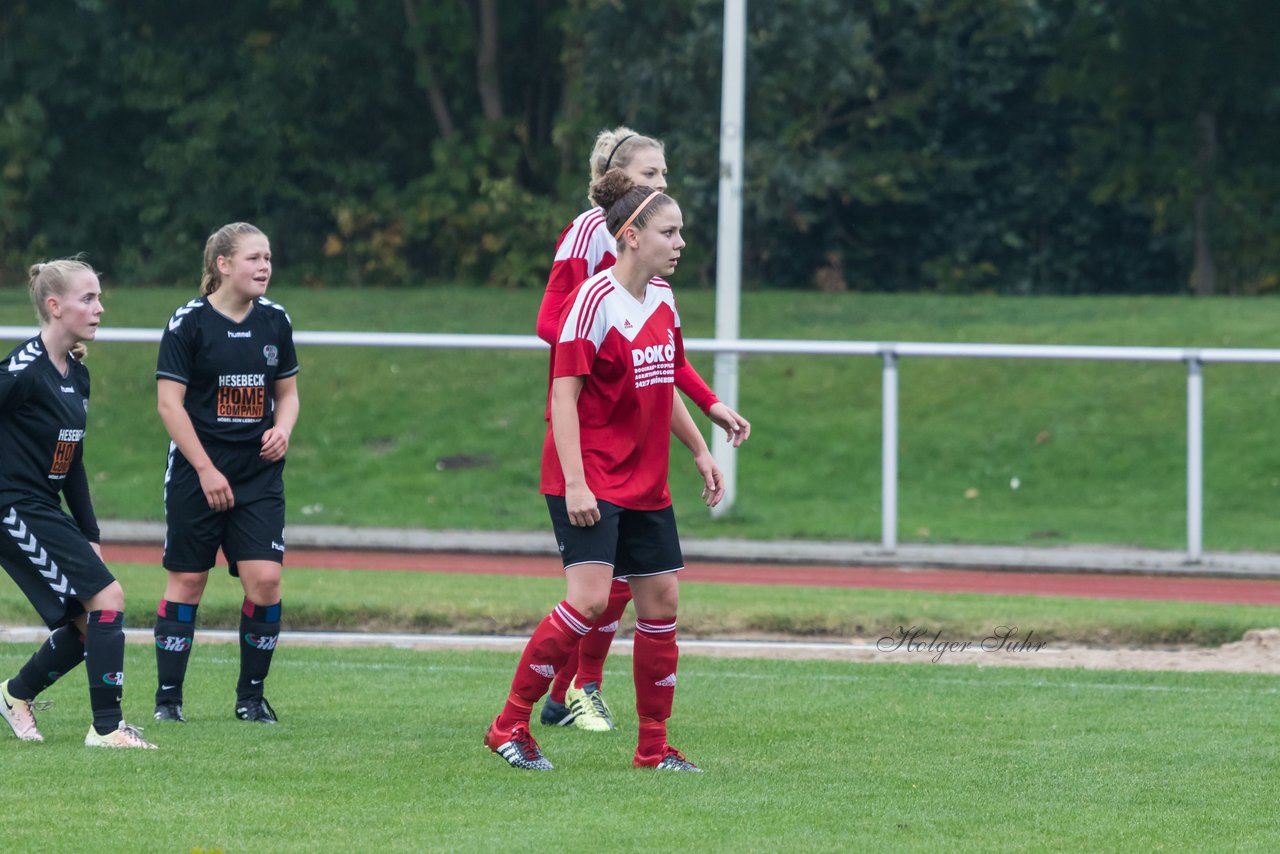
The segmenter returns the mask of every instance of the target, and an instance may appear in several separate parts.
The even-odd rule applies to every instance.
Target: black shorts
[[[116,581],[73,520],[58,507],[41,502],[20,501],[0,509],[0,562],[51,630],[68,624],[85,611],[81,601],[89,599]]]
[[[584,563],[602,563],[612,566],[614,579],[661,574],[680,570],[684,567],[673,508],[669,506],[661,510],[647,511],[626,509],[602,500],[597,501],[601,519],[594,526],[578,527],[570,523],[564,496],[546,495],[546,499],[564,568]]]
[[[210,443],[204,446],[213,464],[229,481],[236,502],[229,511],[211,510],[201,487],[198,475],[181,453],[171,444],[165,479],[164,499],[167,528],[162,565],[168,570],[178,572],[205,572],[215,565],[218,548],[222,548],[232,575],[237,575],[236,564],[241,561],[260,560],[283,563],[285,548],[285,503],[283,481],[284,460],[269,463],[262,460],[258,446],[221,446]]]

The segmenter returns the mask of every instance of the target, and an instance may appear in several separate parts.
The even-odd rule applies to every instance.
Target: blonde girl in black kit
[[[89,373],[81,362],[85,342],[94,339],[103,311],[99,281],[92,267],[71,258],[30,267],[30,291],[41,325],[40,333],[12,350],[0,365],[0,561],[53,633],[17,674],[0,683],[0,714],[21,741],[43,742],[34,714],[37,696],[83,660],[86,667],[93,721],[84,740],[87,747],[155,749],[137,728],[124,723],[121,710],[124,654],[124,593],[101,559],[99,530],[90,498],[83,457],[90,388]],[[64,498],[71,516],[61,508]]]
[[[282,307],[265,298],[272,271],[270,244],[265,234],[249,223],[231,223],[211,235],[206,244],[201,295],[176,311],[164,332],[157,364],[158,410],[172,441],[165,477],[166,540],[163,561],[169,576],[155,626],[158,679],[155,719],[183,721],[183,686],[193,638],[197,608],[220,546],[245,591],[239,629],[240,669],[234,712],[240,720],[274,724],[278,716],[264,697],[264,686],[280,631],[285,509],[283,479],[285,456],[299,410],[296,376],[298,369],[290,319]]]

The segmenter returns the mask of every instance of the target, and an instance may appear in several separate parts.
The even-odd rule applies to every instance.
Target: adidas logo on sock
[[[674,688],[676,685],[676,674],[673,672],[668,676],[654,683],[658,687],[669,687]]]
[[[619,621],[616,620],[609,624],[596,627],[597,631],[605,633],[612,633],[616,632],[619,626]]]
[[[546,678],[551,679],[555,677],[555,668],[549,664],[530,664],[529,666],[533,671]]]

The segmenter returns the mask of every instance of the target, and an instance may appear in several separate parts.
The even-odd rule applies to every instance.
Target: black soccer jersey
[[[48,357],[42,339],[37,335],[12,350],[0,366],[0,508],[19,500],[37,498],[61,505],[60,496],[69,479],[83,481],[82,443],[86,428],[90,383],[88,370],[73,357],[67,358],[67,376],[63,376]],[[78,512],[77,519],[84,526],[85,521]]]
[[[173,380],[187,385],[184,406],[201,440],[229,443],[256,442],[274,424],[274,382],[297,374],[298,368],[290,319],[282,307],[264,298],[257,298],[245,319],[237,323],[213,308],[204,297],[188,303],[175,312],[162,336],[155,377]]]

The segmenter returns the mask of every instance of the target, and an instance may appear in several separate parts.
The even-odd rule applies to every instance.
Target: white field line
[[[346,632],[285,631],[281,637],[283,642],[312,646],[379,647],[422,649],[434,648],[523,648],[528,636]],[[876,651],[876,644],[869,642],[824,642],[680,639],[681,651],[757,650],[762,651],[792,650],[800,652]],[[49,631],[41,627],[0,627],[0,642],[40,643],[48,636]],[[200,630],[196,631],[196,641],[231,643],[236,640],[236,632],[229,630]],[[127,641],[138,643],[151,641],[153,637],[150,629],[125,629]],[[619,638],[612,648],[629,655],[633,645],[632,640]],[[1041,652],[1053,652],[1047,648]]]
[[[818,642],[681,640],[682,651],[713,656],[738,653],[737,657],[751,657],[751,652],[759,652],[761,658],[777,659],[782,651],[797,653],[786,657],[796,660],[809,657],[804,653],[850,664],[883,663],[928,663],[928,656],[878,651],[874,642]],[[518,653],[527,641],[525,637],[505,636],[331,632],[296,632],[283,633],[286,643],[313,646],[414,649],[419,651],[483,649]],[[932,684],[979,688],[1100,690],[1198,695],[1240,693],[1253,696],[1280,694],[1280,687],[1167,685],[1098,681],[1060,681],[1052,679],[973,678],[936,674],[927,680]],[[509,667],[488,668],[471,666],[301,661],[289,666],[426,672],[483,672],[508,673]],[[38,643],[48,636],[48,630],[40,627],[0,627],[0,643]],[[796,678],[829,682],[865,682],[880,678],[872,668],[844,674],[804,674]],[[747,671],[718,671],[715,677],[774,682],[791,678],[785,673],[765,674]],[[196,640],[224,644],[235,642],[236,632],[228,630],[197,630]],[[125,634],[131,643],[152,643],[153,634],[149,629],[128,629]],[[1066,653],[1072,650],[1044,648],[1023,658],[1023,666],[1047,653]],[[945,659],[948,663],[974,664],[987,655],[971,653],[967,661],[959,661],[957,655]],[[619,638],[614,647],[625,655],[630,655],[633,642]],[[832,653],[849,652],[860,657],[844,659],[832,658]],[[216,657],[215,663],[236,665],[238,659]],[[1052,657],[1044,663],[1053,668]]]

